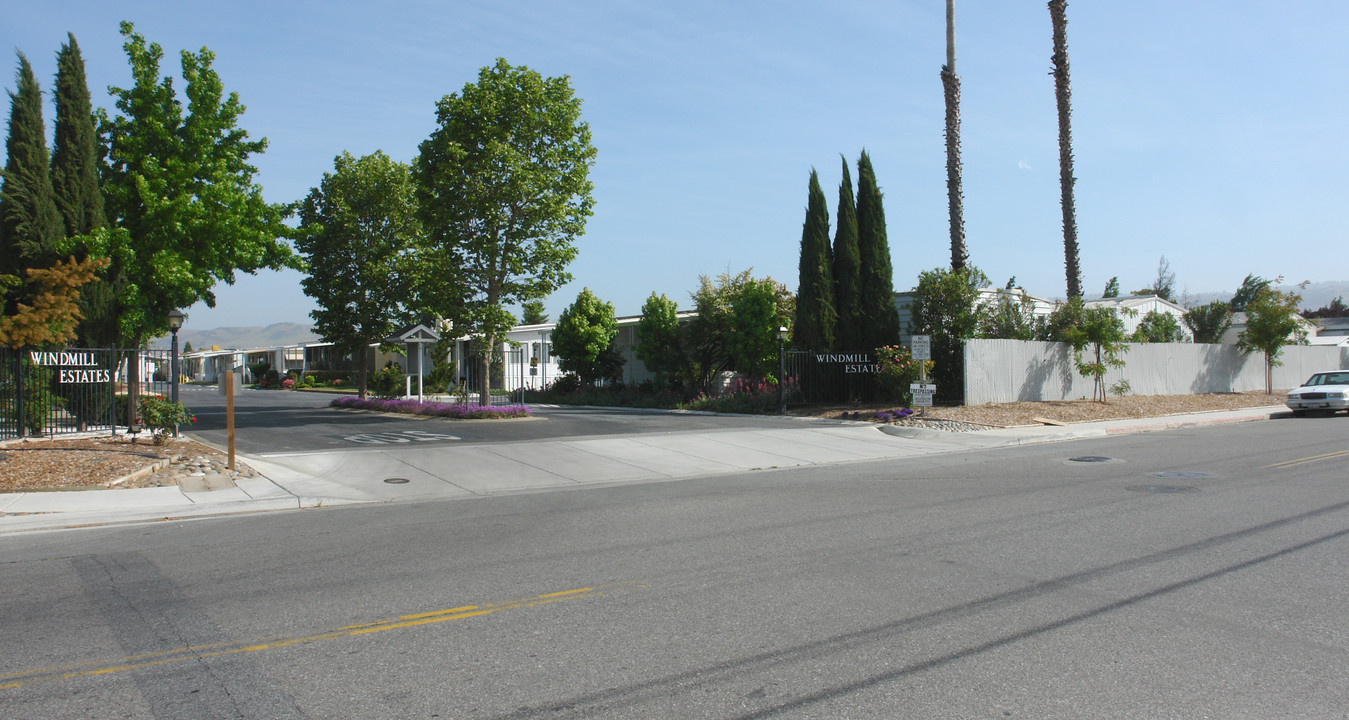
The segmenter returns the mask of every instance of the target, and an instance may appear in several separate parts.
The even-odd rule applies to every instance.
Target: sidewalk
[[[436,499],[668,480],[770,469],[939,454],[1186,427],[1264,420],[1286,409],[1279,406],[1153,418],[1114,420],[1069,425],[985,430],[961,433],[859,422],[803,421],[800,428],[617,436],[462,446],[458,445],[241,457],[265,477],[245,479],[223,489],[187,486],[134,489],[0,494],[0,533],[170,520],[360,503]]]

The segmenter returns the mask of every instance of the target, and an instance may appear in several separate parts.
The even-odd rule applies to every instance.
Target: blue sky
[[[360,155],[378,150],[408,162],[434,127],[435,100],[458,90],[498,56],[549,75],[570,75],[599,153],[593,173],[596,207],[571,270],[577,279],[545,301],[553,318],[586,286],[623,314],[636,314],[653,290],[686,305],[699,275],[753,268],[794,288],[809,169],[817,168],[834,216],[842,155],[854,166],[861,149],[869,150],[884,194],[896,289],[911,288],[919,272],[949,263],[940,65],[944,62],[944,1],[732,3],[728,2],[25,2],[0,0],[0,47],[25,51],[47,92],[53,84],[56,52],[70,30],[81,45],[96,106],[111,107],[105,87],[131,83],[116,24],[125,18],[167,51],[163,70],[176,72],[178,50],[210,47],[224,84],[249,108],[239,124],[270,147],[255,159],[266,198],[283,203],[303,197],[343,150]],[[1344,280],[1349,153],[1344,124],[1349,111],[1349,5],[1331,0],[1073,2],[1068,6],[1079,235],[1085,289],[1098,294],[1112,275],[1128,290],[1149,285],[1164,254],[1182,291],[1232,291],[1248,272],[1295,282]],[[959,0],[956,9],[967,233],[971,260],[1001,286],[1011,275],[1030,292],[1057,297],[1065,293],[1049,14],[1043,1]],[[194,328],[310,321],[297,272],[263,272],[217,288],[218,306],[189,309]]]

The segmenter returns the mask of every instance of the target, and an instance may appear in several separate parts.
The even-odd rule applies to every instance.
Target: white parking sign
[[[911,339],[911,357],[915,360],[930,360],[931,356],[930,335],[914,335]]]

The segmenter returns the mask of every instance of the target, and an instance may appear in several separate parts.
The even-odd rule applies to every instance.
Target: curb
[[[1161,430],[1191,427],[1199,427],[1269,420],[1277,413],[1271,412],[1256,414],[1226,418],[1204,419],[1181,420],[1143,425],[1109,427],[1104,430],[1106,434],[1110,435],[1140,433]]]
[[[165,458],[156,461],[145,467],[106,483],[105,487],[112,488],[125,483],[133,481],[154,473],[169,466],[172,462],[172,458]]]

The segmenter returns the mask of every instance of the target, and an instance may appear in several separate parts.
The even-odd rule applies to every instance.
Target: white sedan
[[[1312,410],[1319,410],[1333,413],[1342,410],[1349,410],[1349,371],[1333,371],[1314,374],[1301,386],[1290,391],[1286,400],[1286,404],[1296,416],[1302,416]]]

